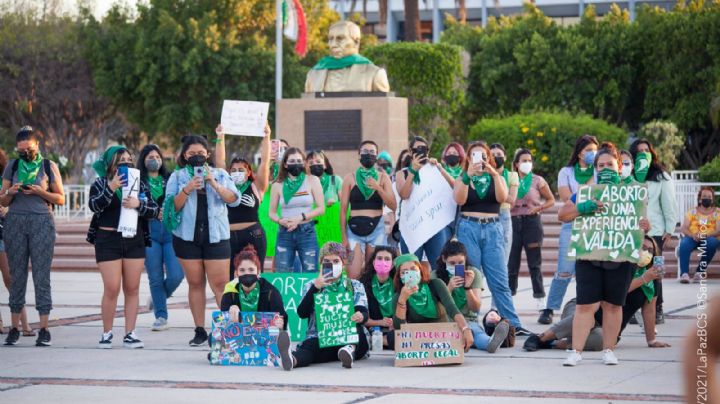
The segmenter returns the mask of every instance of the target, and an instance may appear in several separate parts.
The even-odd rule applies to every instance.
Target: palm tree
[[[416,41],[420,40],[420,29],[419,8],[419,4],[418,0],[404,0],[405,28],[405,41]]]

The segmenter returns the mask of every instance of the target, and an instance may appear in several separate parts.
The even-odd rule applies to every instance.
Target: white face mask
[[[242,172],[238,171],[239,172],[234,172],[230,173],[231,178],[235,184],[241,184],[245,183],[247,179],[246,176],[246,172]]]
[[[340,263],[334,263],[332,269],[333,267],[333,278],[336,279],[340,277],[342,273],[343,267],[344,266]]]
[[[524,162],[519,164],[518,168],[520,172],[526,175],[532,171],[532,162]]]
[[[621,176],[622,178],[626,178],[630,176],[632,172],[632,166],[627,166],[623,165],[621,169]]]

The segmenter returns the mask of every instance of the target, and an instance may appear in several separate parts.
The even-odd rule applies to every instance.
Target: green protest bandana
[[[484,199],[488,191],[490,186],[492,183],[492,179],[489,173],[485,172],[479,176],[475,176],[471,177],[471,181],[480,200]]]
[[[443,166],[447,173],[454,179],[456,179],[462,174],[463,170],[461,165],[459,164],[453,167],[443,164]]]
[[[638,152],[635,158],[634,167],[635,177],[638,182],[643,183],[645,182],[650,166],[652,162],[652,157],[651,153],[647,152]]]
[[[593,166],[588,166],[584,168],[580,167],[579,163],[576,163],[574,167],[574,175],[577,182],[581,185],[587,183],[589,179],[593,177],[594,170]]]
[[[524,177],[520,179],[518,191],[517,199],[522,199],[524,198],[531,187],[533,175],[531,171]]]
[[[597,176],[598,184],[608,185],[613,184],[620,184],[620,177],[617,171],[615,171],[609,168],[605,168],[598,172]]]
[[[648,282],[641,285],[641,289],[646,298],[648,302],[652,301],[654,294],[654,283],[652,280]],[[634,270],[633,279],[642,277],[647,270],[647,266],[646,268],[639,268],[639,267]]]
[[[247,189],[251,184],[251,180],[247,180],[241,184],[235,184],[236,188],[239,192],[242,195]]]
[[[437,309],[429,287],[425,282],[418,285],[418,291],[409,297],[408,302],[409,306],[415,311],[415,313],[425,318],[432,319],[437,318]]]
[[[34,160],[29,162],[28,162],[23,159],[18,159],[18,169],[17,174],[18,178],[18,182],[24,185],[30,185],[35,183],[37,175],[40,169],[43,158],[39,151],[38,151]]]
[[[467,302],[467,294],[465,289],[463,288],[455,288],[452,292],[452,296],[455,303],[458,309],[461,310],[466,306]]]
[[[95,171],[99,177],[107,177],[107,170],[112,161],[113,156],[119,151],[127,149],[123,146],[119,145],[109,146],[102,155],[99,160],[95,161],[92,166]]]
[[[163,184],[163,177],[159,175],[155,177],[148,176],[148,182],[153,200],[157,201],[161,198],[164,193]]]
[[[239,298],[241,305],[241,311],[246,312],[256,312],[257,310],[259,298],[259,287],[256,283],[256,285],[250,292],[246,294],[242,286],[238,286],[238,290]]]
[[[368,178],[372,178],[377,181],[379,177],[376,168],[372,167],[368,169],[361,167],[356,170],[355,178],[357,186],[366,201],[372,196],[375,191],[367,186],[366,181]]]
[[[303,171],[296,177],[292,179],[289,175],[284,179],[282,188],[283,198],[286,204],[288,204],[290,200],[301,187],[305,180],[305,172]]]
[[[373,276],[371,284],[373,294],[377,300],[381,313],[384,318],[391,318],[393,315],[393,309],[392,303],[394,291],[394,286],[392,280],[388,279],[385,283],[380,283],[377,276]]]
[[[371,64],[370,60],[358,54],[352,54],[354,55],[349,55],[342,58],[336,58],[329,56],[324,57],[318,61],[318,63],[311,69],[316,70],[337,70],[346,68],[356,64]]]

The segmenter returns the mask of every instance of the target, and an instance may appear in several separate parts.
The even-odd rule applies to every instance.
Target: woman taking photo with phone
[[[162,210],[160,210],[158,217],[150,220],[149,226],[150,230],[151,246],[146,248],[145,268],[147,272],[150,288],[151,296],[149,300],[148,308],[154,311],[155,320],[151,328],[152,331],[168,330],[168,321],[167,300],[174,292],[181,283],[184,277],[182,269],[175,254],[172,243],[172,234],[162,225]],[[164,165],[161,151],[157,145],[149,144],[143,148],[138,159],[137,167],[140,171],[140,177],[149,193],[145,196],[151,198],[159,206],[163,205],[167,180],[169,176]]]
[[[228,280],[228,271],[231,253],[228,207],[236,207],[242,202],[242,196],[227,172],[222,169],[209,167],[207,163],[210,154],[207,141],[202,136],[185,136],[178,160],[178,169],[169,177],[163,209],[164,224],[173,231],[173,247],[183,269],[189,286],[188,298],[195,325],[195,336],[189,341],[190,346],[201,346],[207,342],[207,333],[205,329],[206,283],[208,281],[219,308],[223,289]]]
[[[351,278],[359,278],[363,265],[372,254],[376,245],[382,245],[386,243],[385,227],[383,212],[385,206],[394,211],[396,207],[396,203],[391,181],[386,173],[378,171],[375,166],[377,161],[378,147],[374,141],[363,141],[360,146],[358,153],[361,166],[352,174],[348,174],[345,178],[341,197],[340,218],[343,245],[350,251],[352,259],[348,273]]]
[[[461,180],[455,183],[454,194],[455,200],[460,207],[460,215],[457,233],[459,241],[463,243],[468,250],[468,257],[471,262],[481,266],[499,313],[515,327],[517,336],[530,335],[529,331],[525,330],[522,326],[514,306],[509,286],[503,231],[499,216],[500,206],[507,198],[507,187],[504,180],[495,168],[495,160],[490,158],[490,151],[485,143],[475,142],[470,144],[466,154],[468,158]]]
[[[374,327],[380,327],[383,334],[383,346],[389,349],[394,349],[394,335],[393,320],[394,308],[393,304],[394,288],[393,280],[394,274],[393,261],[396,257],[397,253],[395,249],[387,246],[377,246],[367,262],[363,272],[360,278],[360,282],[364,285],[367,296],[368,304],[369,318],[365,325],[371,333]]]
[[[231,160],[229,173],[233,183],[240,194],[240,204],[235,207],[228,207],[228,218],[230,226],[231,257],[234,257],[248,245],[252,245],[257,253],[261,263],[265,262],[267,242],[265,232],[259,221],[259,210],[268,183],[270,159],[270,139],[271,131],[269,126],[266,122],[264,137],[261,144],[261,163],[257,175],[253,170],[251,165],[245,158],[235,157]],[[216,129],[217,138],[216,152],[214,160],[217,168],[225,169],[225,136],[222,126],[218,125]],[[231,261],[229,279],[234,277],[235,270]],[[263,271],[262,264],[258,270]]]
[[[124,298],[125,335],[123,339],[123,345],[128,348],[143,348],[144,344],[138,337],[135,331],[139,301],[139,289],[146,253],[146,247],[151,247],[151,242],[148,221],[158,217],[160,209],[143,181],[139,182],[138,197],[130,196],[123,198],[123,187],[135,188],[137,184],[128,184],[127,169],[133,166],[132,155],[124,146],[110,146],[93,165],[98,177],[90,188],[89,199],[90,210],[94,213],[89,230],[87,240],[94,245],[97,264],[102,277],[104,288],[101,307],[103,327],[99,348],[112,348],[113,326],[119,292],[122,286]],[[123,209],[137,209],[138,216],[135,235],[127,239],[119,229]],[[126,174],[120,174],[123,169]]]
[[[319,178],[305,173],[305,155],[297,148],[291,147],[285,152],[281,163],[277,181],[272,184],[269,216],[272,221],[279,224],[275,257],[275,271],[280,272],[292,272],[296,255],[300,258],[301,272],[317,272],[317,261],[318,247],[314,219],[325,212],[325,203],[321,184]],[[278,207],[282,208],[279,215]]]

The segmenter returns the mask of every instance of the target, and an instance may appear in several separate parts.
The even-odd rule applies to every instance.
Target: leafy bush
[[[481,120],[471,127],[467,141],[484,140],[489,144],[497,142],[503,144],[507,151],[507,161],[512,160],[515,150],[519,148],[528,148],[534,155],[534,166],[533,171],[543,176],[551,185],[554,190],[559,170],[566,165],[572,153],[576,139],[583,134],[590,134],[596,136],[600,142],[607,141],[613,142],[620,148],[626,148],[628,136],[624,130],[600,120],[594,119],[588,115],[573,115],[567,112],[554,113],[546,112],[541,112],[530,114],[521,114],[500,118],[489,118]],[[506,166],[511,167],[509,162]]]
[[[674,123],[666,121],[652,121],[642,127],[638,133],[638,137],[648,139],[654,146],[660,162],[666,167],[668,171],[672,171],[677,165],[678,161],[678,157],[684,148],[685,138]]]
[[[699,169],[699,180],[702,182],[720,182],[720,156],[718,156],[712,160],[704,165]]]

